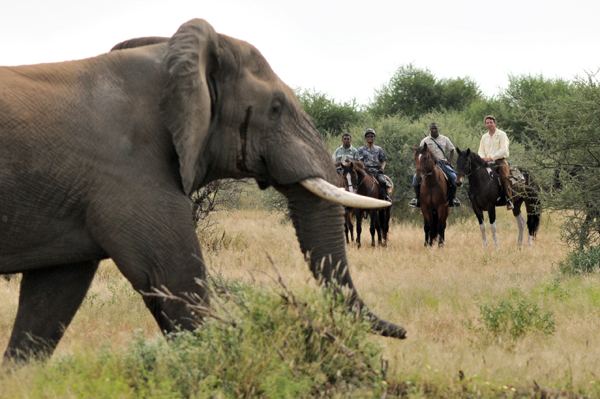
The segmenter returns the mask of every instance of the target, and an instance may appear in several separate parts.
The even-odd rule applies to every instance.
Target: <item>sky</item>
[[[518,75],[529,74],[569,80],[600,69],[600,27],[596,19],[600,11],[600,2],[579,0],[561,1],[506,0],[501,2],[466,0],[380,0],[304,0],[300,1],[270,0],[161,0],[96,0],[24,0],[3,5],[0,17],[0,65],[7,66],[55,62],[92,57],[109,51],[115,44],[131,38],[147,36],[172,36],[180,25],[193,18],[204,18],[220,33],[247,41],[259,49],[281,79],[293,88],[315,89],[342,103],[354,99],[360,104],[367,104],[400,66],[411,63],[418,68],[427,68],[438,78],[471,77],[486,96],[493,96],[507,86],[509,74]]]

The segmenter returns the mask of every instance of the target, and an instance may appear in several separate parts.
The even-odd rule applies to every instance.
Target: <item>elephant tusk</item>
[[[329,183],[321,178],[310,178],[299,182],[302,186],[314,194],[326,200],[344,205],[349,207],[367,209],[372,209],[386,207],[391,205],[390,202],[360,195],[349,192],[342,188],[339,188]]]

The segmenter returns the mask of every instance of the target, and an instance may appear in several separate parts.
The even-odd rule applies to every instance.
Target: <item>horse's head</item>
[[[357,192],[359,183],[357,169],[362,168],[360,162],[347,160],[342,166],[342,178],[344,187],[347,191],[355,193]]]
[[[465,151],[461,151],[457,146],[457,152],[458,156],[456,165],[456,180],[455,180],[457,187],[462,187],[466,176],[468,176],[471,170],[471,152],[469,148]]]
[[[416,169],[417,183],[420,184],[427,175],[431,174],[434,170],[437,164],[437,160],[431,151],[427,147],[426,142],[423,146],[419,147],[411,147],[415,153],[413,157],[416,165]]]

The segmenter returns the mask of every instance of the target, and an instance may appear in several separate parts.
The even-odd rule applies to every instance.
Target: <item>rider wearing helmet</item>
[[[371,170],[375,171],[375,176],[380,186],[383,190],[383,199],[390,202],[392,201],[387,192],[387,186],[383,174],[386,164],[387,157],[386,157],[385,153],[381,147],[374,145],[374,142],[376,134],[373,128],[369,128],[365,130],[364,135],[367,143],[358,149],[357,160],[362,162],[367,171]]]

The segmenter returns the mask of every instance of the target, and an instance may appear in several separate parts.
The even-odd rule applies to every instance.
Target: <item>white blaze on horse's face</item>
[[[346,178],[348,185],[348,189],[351,193],[352,192],[356,193],[357,189],[358,188],[354,188],[352,184],[351,174],[349,172],[347,175],[346,173]]]

